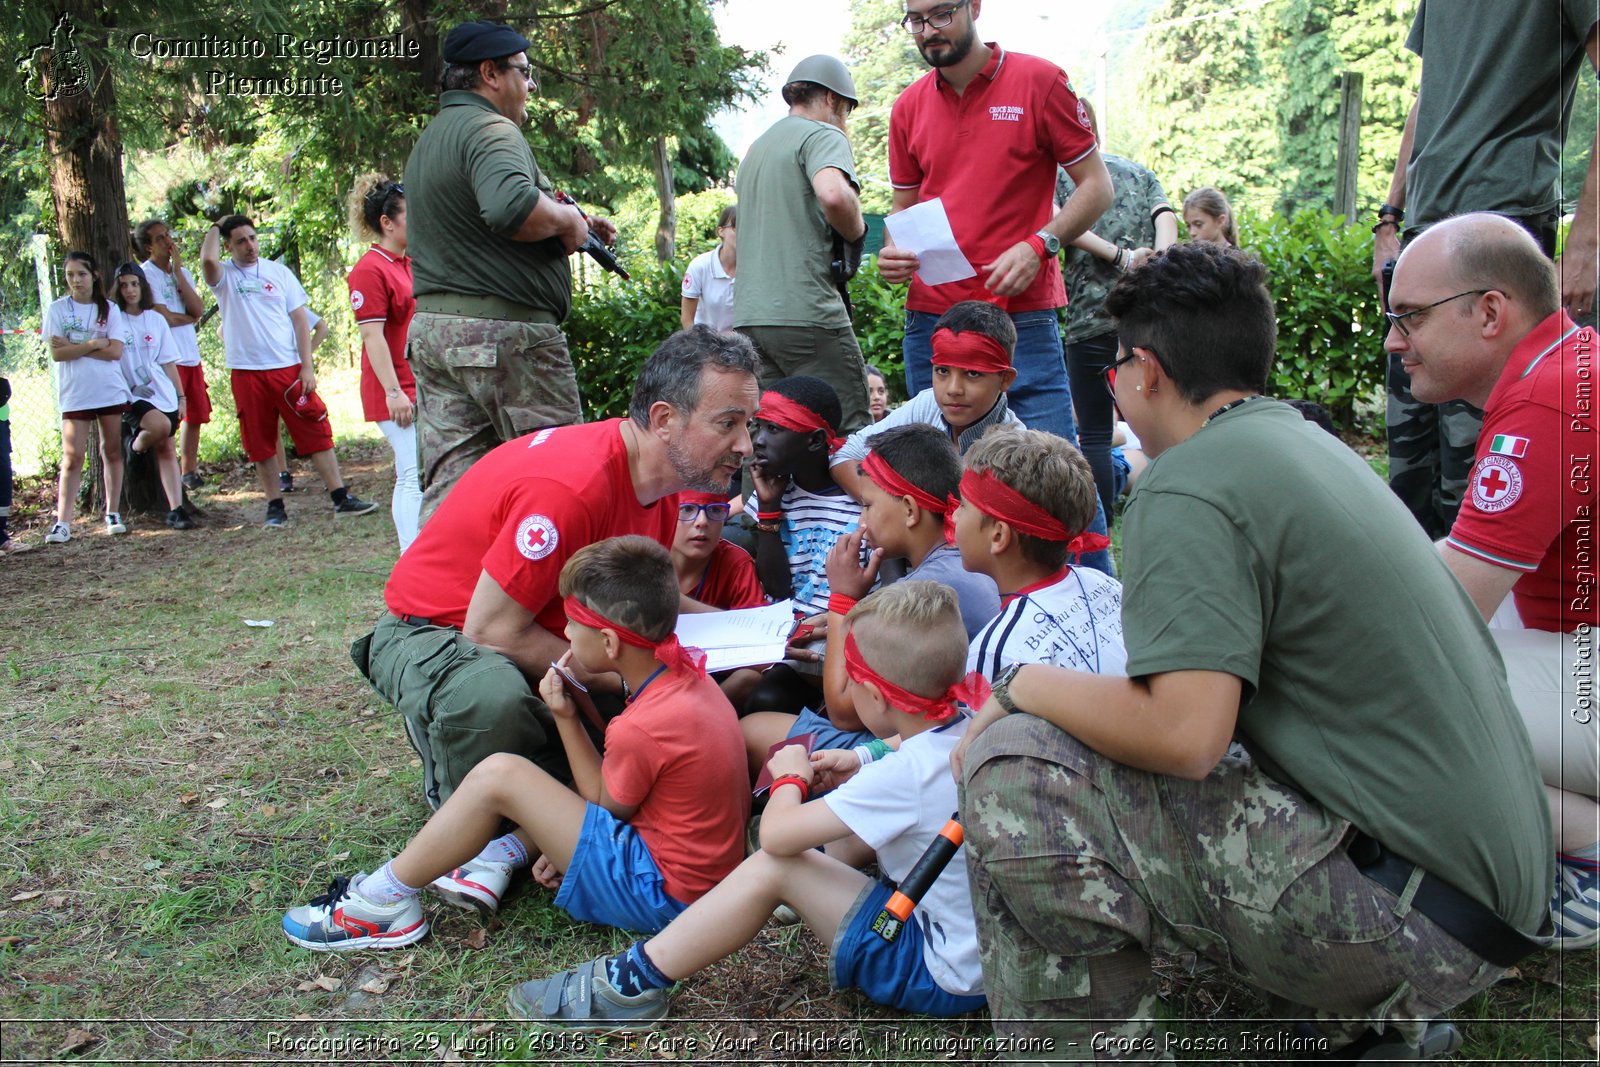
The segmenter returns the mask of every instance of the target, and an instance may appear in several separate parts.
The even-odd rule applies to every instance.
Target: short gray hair
[[[752,342],[741,334],[720,332],[702,324],[671,334],[646,361],[636,382],[629,408],[629,416],[641,427],[648,426],[650,409],[655,402],[664,401],[680,412],[693,412],[699,405],[702,371],[707,368],[758,376],[759,358]]]

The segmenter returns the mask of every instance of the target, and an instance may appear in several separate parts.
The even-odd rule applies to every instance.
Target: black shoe
[[[273,500],[268,503],[264,524],[265,528],[282,528],[287,526],[287,516],[285,506],[281,500]]]
[[[197,489],[206,482],[203,477],[197,472],[192,471],[182,475],[181,483],[184,489],[192,491]]]
[[[295,491],[293,476],[287,471],[280,471],[278,477],[278,487],[280,492],[287,493]]]
[[[348,494],[342,501],[334,505],[335,517],[362,515],[372,512],[380,506],[375,502],[361,500],[352,494]]]
[[[196,523],[188,516],[181,506],[170,511],[166,517],[166,523],[171,529],[186,530],[196,528]]]

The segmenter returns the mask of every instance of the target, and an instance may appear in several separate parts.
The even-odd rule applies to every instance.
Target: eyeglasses
[[[1131,361],[1136,358],[1136,353],[1130,349],[1129,354],[1115,361],[1102,369],[1101,373],[1108,389],[1115,399],[1114,383],[1117,375],[1117,368]]]
[[[532,72],[533,70],[531,64],[525,64],[507,63],[507,69],[515,70],[523,77],[527,84],[537,87],[537,80]]]
[[[1449,302],[1468,296],[1474,296],[1482,295],[1495,290],[1485,290],[1481,289],[1459,293],[1410,311],[1402,313],[1384,312],[1385,316],[1394,328],[1398,330],[1403,337],[1409,337],[1409,328],[1405,321],[1415,316]]]
[[[909,13],[904,16],[899,24],[907,32],[914,35],[920,34],[928,27],[940,29],[951,24],[957,12],[968,4],[969,0],[960,0],[953,5],[933,12],[925,16]]]
[[[709,523],[722,523],[726,521],[730,513],[730,504],[725,502],[717,503],[697,503],[683,502],[678,505],[678,523],[692,523],[698,520],[699,513],[703,510]]]

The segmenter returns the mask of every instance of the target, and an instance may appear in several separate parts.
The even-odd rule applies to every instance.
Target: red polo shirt
[[[1532,629],[1571,633],[1580,623],[1597,624],[1597,613],[1595,536],[1596,470],[1595,396],[1597,337],[1593,328],[1579,328],[1560,310],[1536,326],[1513,350],[1488,400],[1467,493],[1447,541],[1458,550],[1504,568],[1525,572],[1512,589],[1522,623]]]
[[[642,508],[633,487],[619,418],[602,422],[541,430],[502,444],[470,467],[455,485],[396,564],[383,593],[391,612],[429,619],[436,624],[461,627],[480,574],[484,572],[548,631],[562,636],[567,622],[558,591],[558,576],[565,562],[583,546],[623,534],[644,534],[670,549],[678,520],[674,496]]]
[[[908,309],[939,314],[961,300],[995,300],[985,287],[982,267],[1044,226],[1055,215],[1054,196],[1057,164],[1073,165],[1097,148],[1085,111],[1061,68],[1041,58],[1004,51],[991,42],[992,59],[959,96],[935,69],[910,86],[895,102],[891,117],[889,169],[895,189],[918,189],[918,202],[941,198],[960,249],[979,273],[972,278],[930,287],[914,276],[907,299]],[[1065,306],[1066,299],[1057,258],[1048,257],[1028,290],[1005,303],[1011,313]]]
[[[406,358],[407,332],[415,309],[410,258],[393,254],[374,243],[353,268],[347,279],[352,307],[358,324],[377,322],[383,324],[383,333],[400,387],[414,404],[416,397],[415,380]],[[371,368],[370,359],[363,343],[360,392],[365,420],[373,423],[390,419],[384,388]]]

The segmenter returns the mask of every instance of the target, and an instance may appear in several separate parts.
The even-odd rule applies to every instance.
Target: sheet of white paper
[[[793,601],[784,601],[763,607],[716,612],[680,615],[675,632],[683,645],[697,647],[707,654],[707,671],[719,671],[736,667],[775,662],[784,658],[788,637],[794,627]]]
[[[919,276],[924,284],[936,285],[973,277],[977,272],[958,247],[947,215],[940,199],[935,198],[886,217],[885,223],[894,245],[914,251],[920,258]]]

